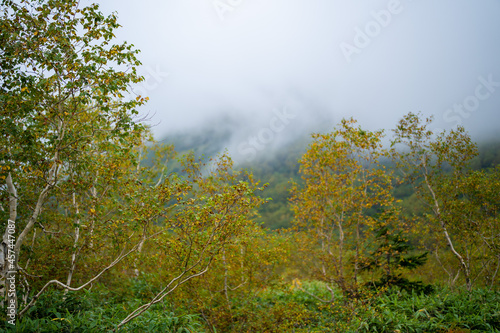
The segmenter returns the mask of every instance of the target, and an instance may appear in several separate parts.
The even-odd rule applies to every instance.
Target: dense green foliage
[[[119,324],[121,318],[134,308],[140,305],[140,299],[126,301],[115,299],[105,290],[99,290],[98,292],[86,291],[82,293],[71,295],[65,298],[61,292],[52,292],[45,294],[29,312],[27,318],[18,324],[17,332],[105,332]],[[199,317],[195,315],[178,315],[163,306],[155,305],[145,314],[140,322],[138,321],[128,326],[127,332],[175,332],[182,333],[203,331],[203,327]]]
[[[479,289],[471,293],[452,291],[446,288],[439,288],[432,294],[428,295],[394,290],[370,299],[363,299],[346,307],[341,295],[335,303],[327,304],[318,303],[315,298],[297,289],[291,289],[284,285],[277,285],[247,300],[241,299],[234,303],[232,308],[233,320],[225,327],[210,327],[201,315],[191,314],[189,308],[176,308],[167,302],[153,307],[145,313],[140,321],[133,322],[121,332],[294,332],[462,332],[500,332],[500,293]],[[137,305],[137,300],[124,300],[104,289],[74,294],[64,299],[61,292],[53,292],[46,294],[30,312],[30,316],[17,326],[17,332],[106,332],[118,324],[120,318],[131,308]],[[310,292],[329,294],[322,284],[303,282],[303,288]]]
[[[125,98],[132,84],[142,81],[136,72],[138,52],[129,43],[114,45],[117,16],[104,17],[96,4],[81,8],[78,0],[2,1],[0,21],[0,224],[3,234],[0,250],[0,331],[23,332],[466,332],[500,332],[500,146],[497,141],[477,147],[462,127],[435,134],[428,128],[432,120],[410,112],[394,125],[391,148],[383,147],[384,131],[367,131],[358,126],[355,119],[344,119],[329,132],[311,134],[246,164],[235,165],[223,147],[232,130],[209,125],[205,131],[175,135],[155,143],[148,127],[138,119],[136,108],[147,102],[148,97]]]

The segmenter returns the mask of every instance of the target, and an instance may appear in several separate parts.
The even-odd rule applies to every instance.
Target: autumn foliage
[[[278,207],[291,215],[290,227],[271,231],[262,227],[258,209],[273,200],[263,194],[268,184],[233,163],[228,153],[202,159],[193,153],[179,154],[172,146],[154,141],[146,119],[136,110],[149,99],[145,96],[133,96],[130,87],[144,79],[137,74],[138,52],[130,43],[114,44],[117,16],[104,16],[95,5],[81,7],[78,1],[1,1],[0,32],[0,221],[3,236],[0,251],[1,305],[16,304],[16,326],[9,324],[3,310],[1,329],[25,332],[100,332],[104,331],[235,332],[454,331],[464,328],[500,330],[498,293],[500,262],[500,168],[474,169],[470,165],[479,151],[463,127],[435,134],[429,127],[432,121],[412,112],[402,117],[385,144],[386,132],[365,130],[353,118],[341,120],[329,133],[314,133],[298,164],[299,176],[289,180],[289,205]],[[397,200],[395,193],[402,188],[410,188],[412,201]],[[16,293],[7,293],[8,279],[16,279]],[[9,224],[15,224],[14,241],[9,235]],[[407,208],[418,201],[418,209]]]

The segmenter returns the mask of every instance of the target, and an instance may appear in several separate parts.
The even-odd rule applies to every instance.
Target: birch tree
[[[470,185],[479,180],[470,169],[470,162],[477,154],[477,148],[462,126],[447,132],[435,133],[428,127],[432,122],[432,118],[422,119],[420,115],[409,113],[399,121],[398,126],[394,131],[393,148],[391,152],[393,158],[406,180],[414,186],[417,194],[427,205],[430,212],[426,219],[444,242],[455,259],[455,264],[447,271],[453,284],[462,273],[466,288],[471,291],[474,283],[483,268],[476,272],[476,261],[481,252],[480,248],[481,240],[492,240],[492,234],[486,232],[482,225],[489,220],[478,219],[477,212],[481,211],[488,202],[480,200],[482,196],[474,195]],[[496,205],[490,205],[490,213],[496,211]],[[497,226],[491,230],[498,230]],[[499,183],[494,181],[491,185]]]
[[[135,69],[140,63],[132,46],[125,43],[118,45],[112,44],[113,31],[119,27],[115,16],[104,17],[95,4],[81,9],[78,1],[5,1],[1,2],[0,35],[0,120],[1,141],[0,161],[5,184],[2,188],[2,197],[4,237],[0,248],[1,282],[4,286],[8,268],[15,273],[20,270],[19,260],[23,254],[21,250],[26,244],[36,224],[46,233],[55,232],[50,224],[40,225],[40,217],[55,189],[71,181],[68,170],[76,166],[83,167],[85,163],[80,152],[92,145],[93,136],[99,133],[103,143],[128,142],[122,145],[124,152],[131,149],[144,130],[143,126],[134,121],[135,109],[146,101],[142,96],[131,100],[122,99],[130,84],[142,81]],[[15,244],[8,243],[8,223],[15,225]],[[14,262],[7,262],[8,250],[12,251]],[[129,67],[127,71],[116,69],[120,67]],[[73,206],[78,207],[76,199]]]
[[[377,167],[379,159],[383,153],[381,145],[382,131],[372,132],[355,127],[356,120],[344,120],[331,134],[313,134],[313,141],[300,161],[300,171],[304,185],[301,187],[297,184],[293,185],[291,202],[295,217],[294,224],[300,233],[299,238],[305,243],[303,247],[309,258],[313,275],[326,283],[332,295],[332,299],[323,301],[328,302],[334,299],[334,287],[339,287],[347,298],[356,297],[360,272],[363,266],[369,237],[376,221],[368,214],[368,210],[391,206],[393,201],[390,195],[390,179],[381,166]]]
[[[136,108],[146,102],[147,98],[139,96],[129,101],[124,97],[132,84],[142,81],[136,72],[136,66],[141,65],[131,44],[112,44],[114,30],[119,27],[114,15],[106,17],[99,12],[97,4],[79,9],[79,2],[53,0],[32,2],[23,0],[18,2],[2,1],[0,117],[1,121],[1,177],[5,182],[1,194],[4,242],[0,251],[3,285],[10,275],[21,271],[25,288],[20,316],[26,315],[44,292],[53,287],[62,288],[66,293],[79,291],[106,277],[118,265],[132,278],[148,270],[147,263],[155,263],[150,268],[162,276],[160,293],[132,312],[118,324],[118,329],[143,313],[187,282],[204,274],[223,248],[232,244],[245,230],[257,206],[263,202],[257,194],[261,188],[249,174],[243,179],[233,170],[231,159],[225,155],[206,166],[191,155],[183,159],[184,171],[179,175],[168,171],[169,149],[159,151],[158,160],[140,164],[150,157],[147,141],[151,139],[147,128],[138,121]],[[13,247],[15,260],[11,263],[7,248]],[[14,225],[15,243],[11,243],[11,225]],[[153,249],[160,249],[164,256],[153,255]]]

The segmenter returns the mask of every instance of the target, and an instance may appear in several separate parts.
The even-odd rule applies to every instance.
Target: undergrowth
[[[300,289],[284,285],[269,288],[250,298],[231,299],[230,307],[215,304],[207,305],[202,314],[190,313],[188,308],[170,306],[169,302],[153,306],[144,314],[124,327],[120,332],[217,332],[392,332],[440,332],[445,333],[500,332],[500,292],[477,289],[470,293],[438,288],[431,294],[394,290],[376,294],[368,291],[357,299],[345,300],[340,293],[336,293],[334,302],[329,303],[321,302],[310,294],[325,299],[330,295],[324,286],[318,282],[303,283]],[[6,327],[5,317],[1,324],[0,331],[8,332],[110,332],[129,313],[145,301],[140,299],[124,299],[100,290],[64,294],[60,291],[52,291],[41,297],[34,307],[17,323],[15,329]]]

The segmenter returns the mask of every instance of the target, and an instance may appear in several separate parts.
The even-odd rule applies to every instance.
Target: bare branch
[[[71,291],[78,291],[84,288],[92,283],[98,279],[106,272],[115,266],[126,257],[132,253],[135,252],[139,245],[138,243],[128,251],[124,255],[125,249],[122,250],[122,251],[114,261],[102,270],[95,276],[79,287],[73,288],[57,280],[52,280],[46,283],[41,289],[33,298],[27,306],[21,311],[20,310],[19,316],[21,316],[30,308],[35,304],[38,299],[43,293],[50,285],[55,284]],[[163,231],[154,234],[147,238],[151,238],[163,232]]]

